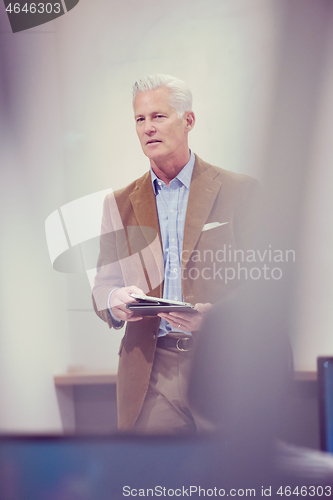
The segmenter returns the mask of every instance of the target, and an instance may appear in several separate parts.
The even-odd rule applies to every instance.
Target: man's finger
[[[195,308],[201,313],[205,313],[207,312],[213,307],[211,303],[197,303],[196,305],[195,303]]]

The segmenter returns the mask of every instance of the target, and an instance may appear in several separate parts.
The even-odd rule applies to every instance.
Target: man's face
[[[136,129],[144,154],[153,162],[162,162],[166,160],[172,160],[183,157],[184,153],[188,154],[187,135],[193,125],[189,125],[187,117],[190,112],[186,112],[182,118],[179,118],[177,112],[169,103],[170,92],[165,86],[158,89],[144,92],[138,92],[134,101],[134,111],[136,123]]]

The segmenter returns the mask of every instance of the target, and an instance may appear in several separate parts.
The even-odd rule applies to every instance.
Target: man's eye
[[[136,119],[137,123],[144,121],[144,118],[140,117],[141,118],[137,118],[137,121]]]

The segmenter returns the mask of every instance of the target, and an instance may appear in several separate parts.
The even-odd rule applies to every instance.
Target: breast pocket
[[[227,223],[218,225],[211,225],[208,223],[205,225],[198,242],[197,249],[200,253],[200,260],[206,261],[208,260],[212,262],[216,261],[219,262],[228,260],[229,250],[233,250],[236,246],[235,241],[232,220]]]

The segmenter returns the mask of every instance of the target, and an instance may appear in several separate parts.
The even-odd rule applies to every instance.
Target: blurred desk
[[[300,381],[310,381],[317,382],[317,371],[295,371],[295,381],[299,382]]]
[[[75,370],[75,368],[67,373],[54,376],[54,380],[64,432],[67,433],[80,433],[107,434],[117,431],[116,379],[116,373],[103,371],[87,371],[83,369]]]
[[[68,433],[82,433],[105,434],[115,432],[117,428],[116,381],[116,372],[87,371],[83,369],[74,369],[65,374],[56,375],[54,379],[64,431]],[[313,371],[296,371],[294,386],[291,391],[286,406],[286,421],[283,425],[282,438],[289,442],[302,446],[319,449],[319,423],[317,393],[317,373]]]
[[[117,374],[109,372],[87,371],[71,371],[68,373],[54,376],[54,382],[56,387],[65,386],[90,385],[95,385],[116,384]]]
[[[93,371],[79,370],[77,371],[70,371],[67,373],[54,376],[54,382],[56,387],[67,386],[94,385],[101,385],[116,384],[116,373],[104,371]],[[317,381],[317,371],[295,371],[295,381]]]

